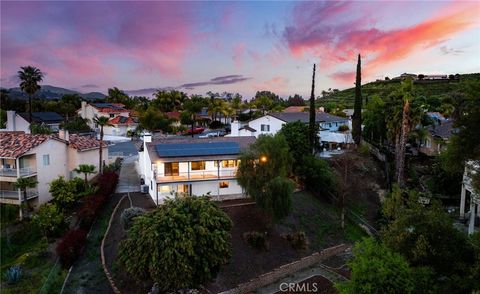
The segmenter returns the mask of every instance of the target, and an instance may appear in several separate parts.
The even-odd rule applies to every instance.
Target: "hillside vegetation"
[[[464,84],[470,81],[480,82],[480,73],[460,75],[460,80],[443,80],[435,81],[421,80],[414,82],[416,92],[421,96],[423,96],[429,100],[435,101],[433,100],[441,101],[446,97],[455,92],[462,92],[464,88]],[[387,96],[392,92],[399,87],[400,81],[398,80],[390,80],[388,81],[378,81],[369,83],[362,85],[362,95],[364,99],[364,103],[370,96],[377,95],[384,100]],[[327,92],[323,97],[317,97],[317,103],[323,106],[334,103],[338,105],[342,105],[346,108],[353,108],[355,87],[343,90]]]

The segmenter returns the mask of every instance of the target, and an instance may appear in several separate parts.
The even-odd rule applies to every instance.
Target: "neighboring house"
[[[28,113],[17,113],[14,111],[7,111],[7,117],[6,128],[1,131],[19,131],[27,133],[30,133],[30,122]],[[60,128],[60,124],[64,121],[64,118],[59,114],[55,112],[32,112],[32,120],[35,124],[42,125],[46,126],[50,128],[52,132],[58,132]]]
[[[480,170],[480,163],[473,161],[466,161],[465,168],[462,183],[461,198],[460,207],[460,218],[465,219],[467,215],[469,219],[468,233],[471,234],[475,231],[475,223],[476,217],[480,217],[480,195],[477,194],[472,185],[472,175],[477,174]],[[469,201],[469,212],[465,213],[465,208],[467,198]],[[475,212],[475,211],[477,211],[477,216]]]
[[[94,117],[107,117],[111,119],[121,116],[127,118],[131,118],[132,111],[125,108],[123,104],[117,103],[88,103],[82,100],[81,108],[77,110],[77,114],[81,117],[88,120],[88,124],[93,130],[99,131],[98,125],[94,124]],[[124,125],[120,124],[120,127],[116,127],[104,128],[104,135],[125,136],[128,128]],[[133,124],[129,125],[129,128],[136,128],[138,125],[138,123]]]
[[[159,204],[173,193],[186,193],[192,195],[201,195],[209,193],[216,199],[231,199],[245,197],[244,191],[235,178],[237,169],[239,163],[238,158],[241,152],[255,141],[255,137],[222,137],[203,139],[189,138],[164,139],[151,142],[151,135],[145,135],[143,149],[139,153],[139,164],[141,177],[148,188],[148,192],[155,203]]]
[[[138,125],[138,122],[133,117],[117,116],[109,120],[109,124],[111,124],[111,126],[104,126],[104,134],[106,135],[121,136],[126,136],[129,130],[130,131],[135,131]]]
[[[431,125],[427,127],[428,132],[426,138],[420,140],[419,145],[419,152],[429,156],[433,156],[437,155],[443,151],[449,141],[451,136],[455,133],[455,129],[453,127],[453,121],[446,121],[437,125]]]
[[[439,124],[447,121],[447,120],[441,113],[437,112],[427,112],[426,115],[430,118],[437,124]]]
[[[285,112],[304,112],[306,107],[304,106],[290,106],[286,108],[282,111]]]
[[[19,177],[31,177],[38,182],[37,187],[27,191],[27,198],[33,205],[37,206],[51,200],[51,196],[49,192],[49,183],[60,176],[62,176],[68,179],[76,175],[73,171],[80,164],[92,164],[96,166],[98,171],[99,151],[99,141],[89,137],[82,137],[78,135],[70,135],[62,132],[59,136],[53,135],[38,135],[26,134],[23,132],[0,132],[0,176],[0,203],[5,203],[19,205],[19,197],[23,197],[23,193],[14,188],[14,184]],[[106,147],[103,152],[104,158],[108,158],[108,151]]]

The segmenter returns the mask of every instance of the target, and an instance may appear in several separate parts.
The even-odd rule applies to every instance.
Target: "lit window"
[[[191,170],[205,170],[205,161],[197,161],[195,162],[191,162]]]
[[[237,160],[223,160],[222,163],[223,168],[229,168],[237,166]]]
[[[45,166],[49,166],[50,164],[50,159],[48,153],[47,155],[43,155],[43,165]]]
[[[160,186],[160,192],[162,193],[166,193],[170,192],[170,186],[166,185],[162,186]]]
[[[219,183],[219,188],[228,188],[229,186],[229,182],[225,181],[223,181]]]

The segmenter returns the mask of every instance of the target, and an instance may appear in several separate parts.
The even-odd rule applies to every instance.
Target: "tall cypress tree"
[[[354,142],[358,145],[361,139],[361,127],[362,119],[361,114],[362,106],[361,83],[361,58],[359,53],[358,55],[358,59],[356,72],[355,93],[354,111],[352,119],[352,134]]]
[[[315,101],[314,89],[315,87],[315,74],[316,66],[314,63],[313,68],[312,85],[310,101],[310,108],[309,129],[309,137],[310,149],[313,154],[314,150],[317,136],[316,120]]]

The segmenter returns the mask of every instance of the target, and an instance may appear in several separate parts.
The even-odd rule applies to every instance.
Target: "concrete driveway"
[[[133,156],[125,157],[122,163],[122,166],[120,172],[119,178],[119,182],[116,189],[116,193],[139,192],[140,190],[140,177],[138,171],[138,154]]]

